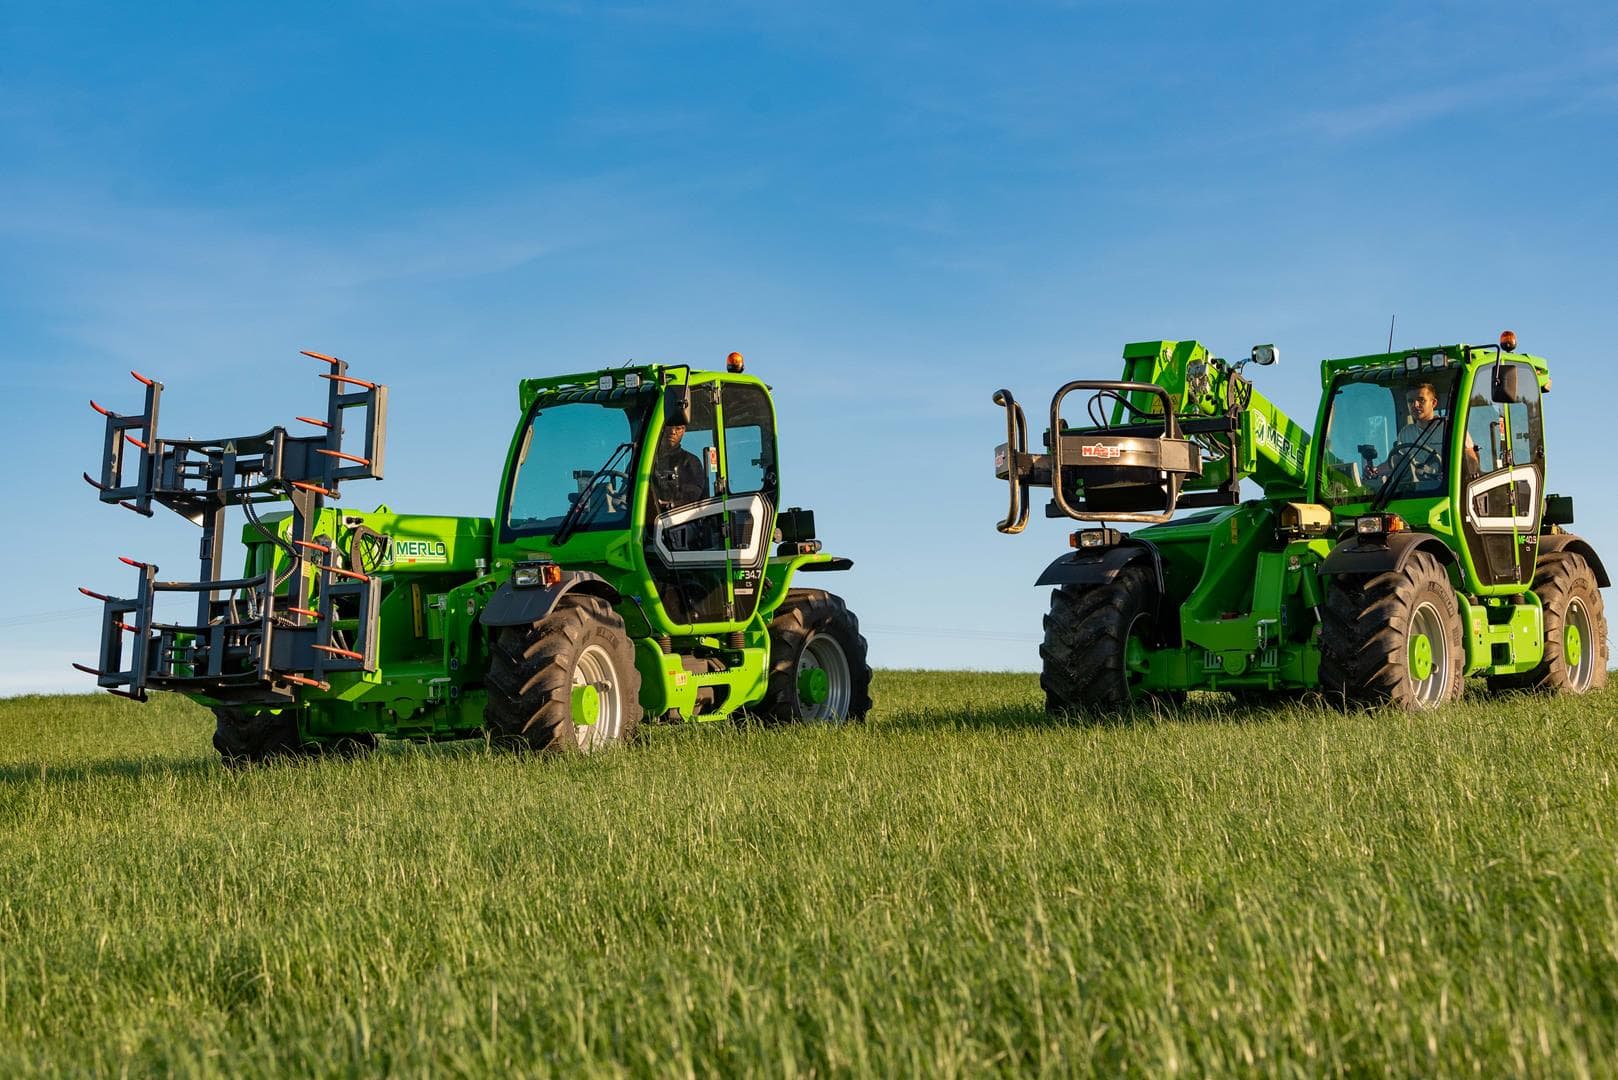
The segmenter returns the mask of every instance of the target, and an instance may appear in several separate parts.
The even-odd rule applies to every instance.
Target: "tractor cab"
[[[524,418],[517,430],[501,491],[495,556],[516,561],[543,559],[599,574],[626,595],[635,595],[649,625],[660,635],[735,632],[751,621],[759,605],[776,517],[778,482],[774,409],[767,386],[742,372],[740,355],[724,373],[655,366],[523,382]],[[650,589],[630,589],[630,580],[650,582]]]
[[[1312,477],[1316,500],[1347,521],[1384,515],[1395,530],[1412,527],[1439,537],[1455,554],[1467,587],[1480,594],[1519,591],[1532,579],[1546,488],[1541,396],[1550,381],[1544,360],[1494,347],[1449,346],[1413,352],[1326,362],[1324,372],[1329,392],[1322,408],[1318,457]],[[1364,536],[1378,536],[1374,523],[1365,525]]]

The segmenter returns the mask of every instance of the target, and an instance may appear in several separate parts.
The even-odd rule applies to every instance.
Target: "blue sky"
[[[77,475],[97,462],[101,423],[83,401],[135,408],[131,367],[166,381],[162,431],[176,437],[259,431],[318,405],[324,388],[298,348],[335,352],[392,389],[387,480],[344,490],[352,503],[463,515],[491,514],[519,377],[644,359],[715,365],[734,348],[779,391],[787,502],[815,507],[827,545],[858,562],[837,584],[862,617],[877,665],[1034,669],[1044,595],[1030,583],[1064,546],[1065,524],[1038,519],[1021,538],[994,532],[1005,494],[990,473],[1003,422],[989,395],[1001,384],[1040,404],[1064,378],[1114,375],[1123,341],[1198,337],[1226,356],[1273,340],[1284,362],[1258,375],[1265,391],[1311,425],[1321,358],[1379,349],[1396,311],[1401,346],[1491,340],[1506,325],[1553,364],[1551,489],[1576,495],[1582,530],[1618,564],[1618,514],[1609,495],[1618,210],[1618,9],[1610,4],[1033,4],[489,3],[0,5],[0,307],[8,612],[0,617],[0,693],[83,687],[67,662],[92,656],[97,614],[74,585],[116,592],[132,580],[115,555],[151,558],[173,577],[193,574],[196,533],[173,515],[147,521],[99,503]]]

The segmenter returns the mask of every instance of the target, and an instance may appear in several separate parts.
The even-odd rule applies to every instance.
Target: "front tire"
[[[1537,560],[1533,590],[1541,601],[1544,625],[1544,651],[1541,663],[1529,672],[1490,678],[1490,688],[1578,694],[1601,689],[1607,682],[1608,646],[1604,605],[1594,570],[1583,556],[1575,552],[1559,551],[1545,554]]]
[[[216,719],[216,730],[212,742],[227,768],[241,768],[280,758],[295,758],[309,756],[316,751],[314,746],[304,743],[298,732],[295,714],[289,709],[276,712],[250,712],[237,706],[220,705],[211,707]]]
[[[1442,564],[1428,551],[1415,551],[1402,569],[1364,578],[1336,576],[1331,581],[1323,614],[1320,675],[1323,690],[1337,699],[1352,703],[1385,704],[1408,710],[1435,709],[1462,696],[1465,665],[1463,629],[1455,594]]]
[[[1171,706],[1184,701],[1184,693],[1143,691],[1140,687],[1144,674],[1140,667],[1140,652],[1155,636],[1156,591],[1145,567],[1137,564],[1125,565],[1110,582],[1093,585],[1067,584],[1054,589],[1044,624],[1045,637],[1039,651],[1043,662],[1041,686],[1046,695],[1046,712],[1055,715],[1073,712],[1100,714],[1121,712],[1135,705]]]
[[[589,752],[634,740],[641,717],[640,675],[634,664],[634,651],[621,618],[603,598],[574,592],[565,597],[546,618],[529,626],[503,627],[495,639],[486,687],[485,728],[493,745],[517,750]]]
[[[867,645],[859,629],[858,619],[837,595],[814,589],[792,589],[769,623],[771,665],[765,697],[755,710],[762,719],[774,722],[811,722],[834,723],[863,719],[871,708],[870,687],[872,676],[867,657]]]

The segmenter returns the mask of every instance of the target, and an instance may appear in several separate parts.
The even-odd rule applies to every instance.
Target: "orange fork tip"
[[[309,350],[300,350],[301,354],[327,363],[335,366],[341,363],[338,358],[318,352]]]
[[[150,387],[154,385],[154,380],[144,376],[138,372],[132,370],[130,373],[136,380],[146,386]]]
[[[111,411],[99,405],[94,399],[90,399],[89,404],[92,409],[98,413],[104,416],[110,417],[114,415]]]
[[[341,451],[323,448],[316,448],[315,452],[319,454],[357,463],[361,465],[368,466],[371,464],[370,459],[346,453]]]
[[[78,591],[82,594],[95,600],[105,602],[111,599],[108,596],[95,592],[84,587],[78,587]]]
[[[123,556],[118,556],[119,560],[127,565],[138,568],[145,569],[149,566],[147,563],[136,560]]]
[[[320,377],[340,383],[358,386],[368,389],[375,389],[377,384],[367,381],[347,376],[334,374],[322,374]]]
[[[316,644],[311,647],[315,649],[332,655],[355,660],[363,660],[365,656],[361,653],[333,646]]]

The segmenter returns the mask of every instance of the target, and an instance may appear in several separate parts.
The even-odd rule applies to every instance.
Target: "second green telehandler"
[[[1246,699],[1319,691],[1331,699],[1429,710],[1459,697],[1469,677],[1482,677],[1491,688],[1583,693],[1601,688],[1607,680],[1608,645],[1602,593],[1610,579],[1591,543],[1571,532],[1572,498],[1550,493],[1543,405],[1552,383],[1546,360],[1519,352],[1509,330],[1496,345],[1447,345],[1324,361],[1314,437],[1257,391],[1242,369],[1275,362],[1274,346],[1259,346],[1241,363],[1227,363],[1195,341],[1151,341],[1125,346],[1123,379],[1070,381],[1052,399],[1043,448],[1029,449],[1025,413],[1006,389],[994,396],[1006,411],[1008,438],[996,453],[996,474],[1010,482],[1010,509],[1000,531],[1019,533],[1027,523],[1031,487],[1050,487],[1049,515],[1086,522],[1037,583],[1055,586],[1045,621],[1042,682],[1049,710],[1107,712],[1137,704],[1175,702],[1190,690],[1230,691]],[[1083,420],[1068,419],[1066,406],[1084,401]]]

